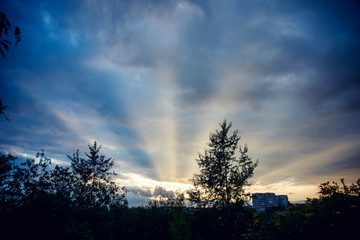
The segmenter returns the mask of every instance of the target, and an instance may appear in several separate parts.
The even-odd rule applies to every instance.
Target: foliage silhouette
[[[113,164],[113,160],[100,154],[100,147],[95,143],[89,146],[89,151],[83,159],[77,151],[68,158],[73,159],[70,168],[57,165],[53,167],[50,159],[45,156],[44,151],[39,152],[35,159],[28,159],[19,163],[17,158],[7,153],[0,153],[0,230],[3,236],[12,236],[12,239],[103,239],[107,240],[124,239],[266,239],[294,240],[303,239],[330,239],[349,238],[356,235],[360,221],[358,217],[360,213],[360,179],[354,184],[347,186],[342,178],[340,186],[335,182],[327,182],[319,185],[319,198],[309,199],[305,203],[292,206],[284,211],[256,212],[249,207],[233,204],[229,206],[201,208],[186,207],[184,194],[179,193],[174,197],[168,197],[155,201],[150,201],[146,206],[129,208],[126,203],[124,193],[118,186],[118,198],[112,195],[111,178],[114,173],[109,172]],[[109,187],[102,188],[92,184],[99,181]],[[103,194],[111,197],[97,198],[98,194]],[[84,194],[83,200],[79,194]]]
[[[299,204],[290,207],[285,211],[274,213],[259,212],[254,215],[251,226],[246,234],[242,234],[244,239],[282,239],[286,240],[309,239],[348,239],[352,238],[358,234],[357,229],[360,223],[359,217],[360,211],[360,179],[349,187],[345,185],[344,180],[340,179],[343,185],[341,188],[336,182],[328,182],[320,184],[319,189],[319,198],[308,199],[305,204]]]
[[[220,124],[220,130],[210,134],[210,143],[207,145],[211,148],[206,150],[204,154],[199,153],[199,157],[197,160],[201,174],[195,174],[192,180],[195,187],[195,191],[191,193],[191,199],[199,205],[208,206],[213,206],[228,207],[232,204],[243,205],[249,195],[245,192],[243,187],[248,185],[248,180],[253,174],[254,169],[257,165],[257,161],[254,163],[248,155],[248,147],[241,148],[238,145],[240,138],[236,129],[230,136],[228,135],[233,123],[230,123],[225,120]],[[240,157],[236,157],[236,150],[239,149]]]
[[[5,104],[2,103],[2,99],[0,99],[0,115],[4,115],[5,119],[8,121],[10,121],[8,117],[6,116],[5,111],[5,110],[9,109],[9,106]]]
[[[13,44],[12,43],[9,38],[9,33],[13,32],[13,34],[16,40],[14,46],[18,46],[17,45],[21,40],[20,29],[16,26],[14,32],[12,29],[12,27],[8,19],[5,14],[0,12],[0,52],[3,58],[5,58],[5,52],[9,50],[9,45]],[[8,105],[2,103],[2,99],[0,99],[0,115],[4,115],[5,119],[9,121],[9,119],[5,114],[5,110],[9,109]]]
[[[110,181],[110,177],[116,175],[116,173],[110,171],[114,163],[113,158],[107,158],[103,155],[99,155],[99,153],[101,146],[97,147],[96,140],[92,146],[88,145],[90,152],[85,154],[86,158],[80,157],[78,149],[72,156],[68,155],[68,157],[71,161],[71,169],[70,174],[72,181],[71,192],[71,196],[79,207],[84,208],[104,207],[115,202],[122,202],[127,205],[127,200],[125,199],[126,189],[118,187],[114,182]],[[59,173],[69,171],[64,168],[59,168]],[[119,194],[120,190],[124,193]],[[63,176],[60,173],[59,176]]]
[[[12,43],[9,38],[9,33],[13,33],[13,37],[14,36],[16,41],[14,45],[14,46],[18,46],[17,45],[21,40],[20,30],[19,27],[15,27],[14,31],[6,15],[5,14],[0,12],[0,52],[3,58],[5,58],[5,52],[9,50],[10,47],[9,47]]]
[[[127,201],[125,197],[126,190],[116,185],[110,178],[114,173],[109,171],[113,165],[113,160],[99,154],[100,147],[95,143],[89,147],[90,152],[83,160],[78,153],[73,155],[79,157],[71,163],[71,167],[56,166],[52,167],[50,158],[45,157],[44,151],[39,152],[34,159],[28,159],[21,163],[17,163],[16,158],[10,154],[0,153],[0,169],[1,191],[0,221],[1,231],[5,234],[11,234],[14,239],[34,238],[39,239],[91,239],[99,233],[98,229],[102,221],[101,219],[107,216],[112,206],[127,206]],[[16,231],[19,227],[23,231]]]

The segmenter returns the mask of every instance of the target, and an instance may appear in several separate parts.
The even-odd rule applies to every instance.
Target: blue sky
[[[294,201],[316,196],[317,187],[321,182],[343,178],[348,182],[355,182],[360,175],[360,9],[356,1],[212,1],[94,1],[40,1],[2,0],[0,11],[7,15],[12,25],[21,27],[22,40],[17,47],[12,47],[0,61],[0,97],[11,108],[6,112],[11,121],[0,119],[1,150],[30,158],[42,149],[58,163],[66,164],[66,155],[79,149],[83,153],[94,140],[103,145],[103,153],[114,158],[119,176],[118,182],[131,188],[130,197],[138,200],[148,196],[162,188],[174,191],[176,185],[188,188],[189,180],[198,170],[195,160],[199,151],[203,152],[208,142],[209,133],[215,131],[222,120],[232,121],[241,136],[240,145],[248,144],[250,157],[260,162],[254,174],[252,191],[269,191],[287,195]]]

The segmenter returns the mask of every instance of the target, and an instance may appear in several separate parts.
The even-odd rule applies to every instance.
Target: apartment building
[[[253,208],[255,208],[257,212],[258,211],[265,211],[268,209],[274,208],[276,207],[287,208],[289,204],[287,195],[275,195],[275,193],[254,193],[253,195],[252,193],[252,198]]]

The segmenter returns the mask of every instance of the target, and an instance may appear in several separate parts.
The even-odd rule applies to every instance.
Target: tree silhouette
[[[243,187],[248,185],[248,180],[253,174],[254,169],[257,165],[257,161],[255,164],[247,154],[248,150],[247,145],[243,148],[237,146],[240,139],[238,135],[238,130],[236,130],[230,135],[228,135],[232,124],[225,120],[220,125],[220,130],[210,134],[210,142],[208,145],[210,148],[206,150],[204,154],[199,154],[199,158],[196,160],[200,169],[201,174],[195,174],[192,180],[195,187],[195,191],[191,193],[191,199],[198,204],[228,207],[234,203],[243,205],[244,201],[248,195],[244,191]],[[236,150],[239,149],[240,157],[236,157]]]
[[[13,239],[112,239],[104,235],[111,235],[103,224],[104,218],[111,218],[111,209],[127,209],[126,190],[115,184],[110,177],[116,174],[110,171],[114,163],[113,159],[100,154],[100,147],[95,143],[89,146],[90,151],[82,158],[78,151],[68,158],[73,159],[69,167],[57,165],[53,168],[50,158],[46,157],[44,151],[39,152],[34,159],[18,160],[10,154],[0,152],[0,230],[4,236],[11,235]]]
[[[55,204],[68,205],[68,207],[79,209],[108,208],[113,204],[127,205],[126,194],[126,189],[119,186],[110,179],[115,173],[110,171],[114,163],[113,158],[107,158],[99,153],[101,146],[98,147],[96,141],[91,147],[89,144],[90,153],[86,154],[87,158],[79,157],[79,150],[71,156],[67,156],[71,159],[71,168],[57,165],[51,168],[51,159],[46,157],[43,150],[36,155],[36,159],[29,159],[19,164],[15,164],[16,157],[14,157],[10,154],[1,153],[0,156],[0,199],[2,204],[0,207],[0,212],[23,206],[30,206],[37,202],[45,201],[49,201]]]
[[[0,153],[0,212],[6,208],[6,206],[9,202],[9,193],[10,188],[9,184],[11,183],[10,178],[11,180],[11,174],[16,157],[12,156],[10,153],[8,154],[1,152]]]
[[[0,12],[0,52],[3,58],[5,58],[5,52],[8,51],[12,42],[9,37],[9,33],[13,32],[14,38],[15,36],[16,41],[14,45],[15,47],[21,40],[20,31],[19,27],[15,27],[15,28],[14,32],[10,23],[5,14]],[[8,109],[10,107],[2,103],[2,99],[0,99],[0,115],[4,115],[5,119],[9,121],[9,120],[6,116],[4,111]]]
[[[85,154],[86,158],[80,157],[78,149],[72,156],[68,155],[68,157],[71,161],[71,168],[72,170],[70,175],[72,180],[72,195],[79,207],[86,208],[101,207],[108,206],[113,203],[120,202],[127,204],[125,197],[126,191],[125,187],[121,188],[111,181],[111,176],[116,175],[116,173],[110,171],[115,161],[111,158],[107,158],[99,153],[101,146],[97,147],[96,140],[93,145],[88,145],[90,152]],[[63,168],[58,168],[59,174],[61,170],[65,174],[67,170]]]
[[[0,115],[4,115],[5,119],[9,121],[9,117],[8,119],[4,111],[10,108],[9,107],[9,106],[2,103],[2,99],[0,99]]]
[[[5,58],[5,52],[9,50],[10,47],[8,47],[12,44],[12,40],[11,42],[8,34],[12,32],[16,40],[14,46],[18,46],[17,45],[21,40],[20,31],[19,27],[15,27],[14,31],[8,19],[5,14],[0,12],[0,52],[3,58]]]
[[[358,234],[358,227],[360,223],[359,215],[360,213],[360,179],[355,183],[348,186],[344,183],[344,179],[341,179],[342,185],[338,185],[336,181],[321,183],[319,187],[319,198],[307,199],[304,204],[297,204],[289,207],[286,211],[276,212],[258,212],[253,215],[252,223],[247,233],[242,236],[246,239],[276,239],[287,240],[291,239],[295,240],[308,239],[351,239]]]

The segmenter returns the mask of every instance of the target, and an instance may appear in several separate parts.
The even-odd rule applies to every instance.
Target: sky
[[[191,188],[191,177],[199,171],[196,161],[199,152],[203,154],[209,140],[209,134],[219,128],[219,123],[227,118],[239,132],[241,146],[248,145],[250,157],[259,164],[248,188],[250,192],[271,192],[288,195],[290,201],[299,201],[316,195],[320,183],[344,178],[347,183],[356,182],[360,175],[360,5],[355,1],[325,1],[207,0],[185,1],[179,0],[135,1],[109,0],[50,1],[38,0],[1,0],[0,11],[6,14],[11,24],[20,28],[22,41],[16,47],[12,46],[0,63],[0,97],[10,108],[5,112],[10,121],[0,118],[0,150],[31,159],[42,149],[57,164],[70,164],[65,154],[71,154],[78,149],[83,153],[88,150],[87,146],[95,141],[102,146],[102,153],[115,159],[116,182],[130,189],[128,196],[130,204],[139,204],[161,193],[173,194],[177,191]]]

